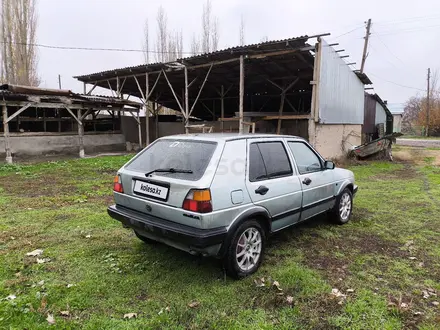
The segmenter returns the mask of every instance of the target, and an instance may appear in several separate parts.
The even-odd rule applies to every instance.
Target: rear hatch
[[[154,216],[180,223],[201,227],[200,220],[191,216],[191,212],[182,210],[182,206],[186,196],[191,189],[204,189],[210,187],[223,147],[223,143],[211,140],[197,140],[185,138],[166,138],[158,140],[140,153],[119,171],[124,192],[123,194],[115,193],[115,199],[117,204]]]

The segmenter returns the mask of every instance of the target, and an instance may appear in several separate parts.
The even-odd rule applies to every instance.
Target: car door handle
[[[265,195],[269,190],[270,189],[265,186],[259,186],[255,191],[256,195],[257,194]]]
[[[310,185],[312,181],[310,178],[303,178],[305,179],[301,182],[306,185]]]

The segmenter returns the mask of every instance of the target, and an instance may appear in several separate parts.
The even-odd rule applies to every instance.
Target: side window
[[[259,143],[253,143],[250,145],[249,176],[249,181],[256,181],[264,179],[269,179],[292,174],[292,170],[287,153],[282,143],[283,142],[261,142]]]
[[[300,174],[303,174],[322,170],[322,166],[321,161],[317,155],[304,143],[300,142],[287,142],[292,152],[298,167]]]
[[[260,180],[266,177],[267,175],[266,167],[265,167],[262,156],[257,144],[253,142],[250,146],[249,159],[249,180],[252,182]]]

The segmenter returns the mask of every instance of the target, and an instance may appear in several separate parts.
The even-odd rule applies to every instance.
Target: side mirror
[[[325,169],[333,169],[335,168],[335,164],[331,161],[325,161],[324,165]]]

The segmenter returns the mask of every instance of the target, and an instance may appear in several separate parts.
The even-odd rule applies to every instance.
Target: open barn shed
[[[3,124],[0,129],[4,136],[0,138],[0,155],[3,151],[7,163],[12,163],[12,157],[40,156],[50,154],[68,153],[79,152],[80,157],[84,157],[86,152],[125,150],[125,138],[121,131],[121,113],[130,113],[137,119],[142,104],[132,101],[102,96],[76,94],[68,90],[58,90],[5,84],[0,86],[0,103],[2,108],[1,115]],[[101,117],[101,113],[106,115]]]
[[[367,76],[354,71],[342,58],[341,51],[336,50],[319,35],[293,38],[231,48],[191,57],[179,59],[175,62],[147,64],[79,76],[75,77],[84,83],[85,90],[93,91],[97,87],[109,89],[116,96],[122,98],[133,96],[141,99],[149,114],[145,119],[145,142],[150,144],[152,127],[150,115],[157,114],[158,109],[165,107],[181,111],[184,123],[174,123],[173,128],[169,127],[169,134],[198,131],[219,132],[227,131],[272,133],[297,135],[306,138],[326,157],[339,157],[351,146],[361,144],[361,130],[364,114],[364,84],[372,83]],[[195,123],[190,120],[192,115],[204,121]]]

